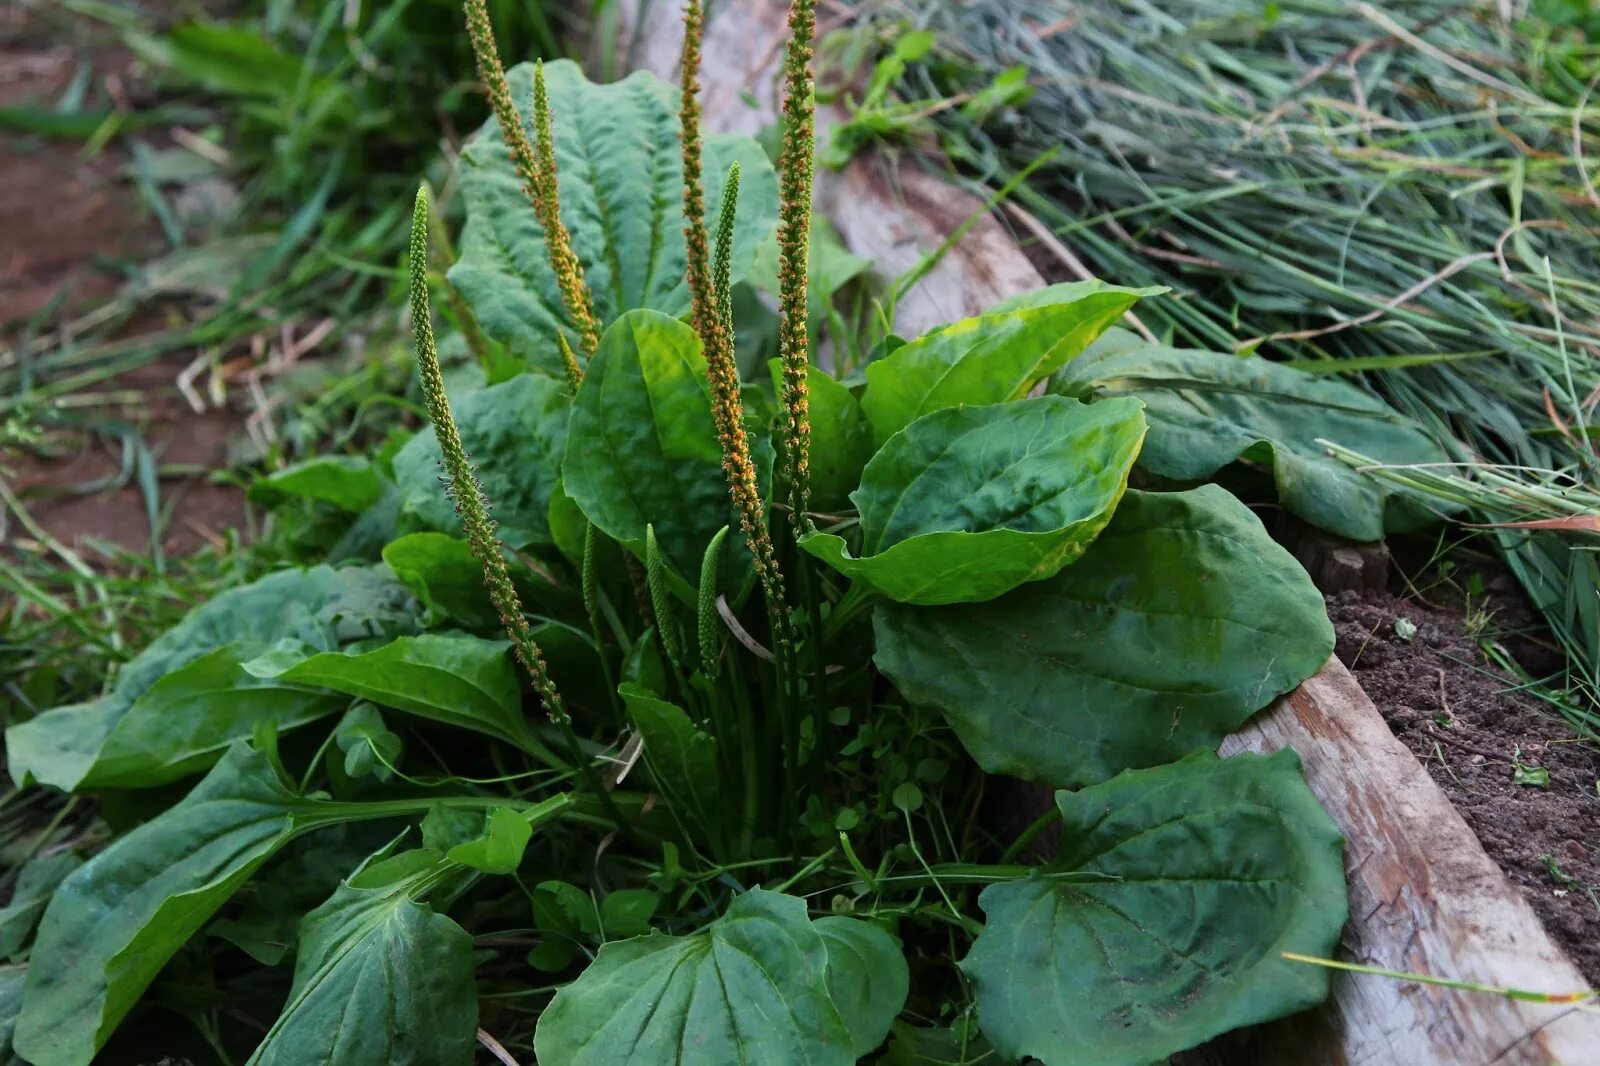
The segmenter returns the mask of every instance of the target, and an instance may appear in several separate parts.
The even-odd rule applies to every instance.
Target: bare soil
[[[73,312],[90,309],[115,293],[121,281],[111,267],[115,261],[137,261],[162,250],[160,232],[122,174],[126,157],[115,144],[88,156],[77,142],[0,134],[0,339],[14,345],[25,323],[61,302],[45,321],[44,343]],[[227,410],[192,411],[176,389],[176,376],[195,353],[186,352],[119,376],[96,388],[137,393],[137,402],[70,411],[74,424],[50,432],[38,447],[8,449],[0,458],[0,471],[45,532],[72,546],[93,538],[141,553],[149,548],[151,528],[143,493],[126,475],[116,423],[134,426],[163,465],[209,470],[225,466],[240,421]],[[0,105],[53,106],[84,63],[90,64],[98,91],[119,106],[137,107],[141,90],[129,56],[113,41],[63,44],[59,27],[48,26],[34,10],[8,4],[0,15]],[[161,505],[172,509],[161,540],[166,553],[185,553],[243,523],[245,504],[237,488],[211,483],[203,473],[163,479]],[[24,532],[12,521],[0,543],[29,549]],[[160,325],[145,318],[128,324],[129,334]]]
[[[1390,594],[1344,592],[1327,600],[1337,635],[1336,655],[1349,667],[1395,733],[1428,769],[1512,883],[1518,887],[1549,930],[1595,988],[1600,981],[1600,750],[1575,739],[1571,729],[1543,703],[1512,690],[1516,683],[1490,662],[1467,627],[1471,617],[1480,625],[1496,621],[1455,608],[1401,600]],[[1540,653],[1535,646],[1512,646],[1519,658]],[[1513,599],[1504,613],[1519,613]]]

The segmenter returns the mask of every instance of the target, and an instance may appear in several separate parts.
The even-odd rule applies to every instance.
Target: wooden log
[[[1334,661],[1223,743],[1223,754],[1293,747],[1303,756],[1309,786],[1345,833],[1351,917],[1341,943],[1340,957],[1377,967],[1551,993],[1570,993],[1585,987],[1582,977],[1412,753],[1394,735],[1344,665]],[[1270,1066],[1576,1066],[1600,1063],[1600,1016],[1572,1005],[1532,1003],[1373,976],[1339,973],[1326,1005],[1246,1032],[1210,1048],[1209,1060]],[[852,252],[874,258],[884,276],[897,276],[939,245],[983,204],[913,165],[898,168],[875,151],[858,157],[842,172],[818,172],[818,204]],[[781,0],[741,0],[718,6],[707,31],[703,72],[707,123],[713,128],[754,132],[774,120],[787,5]],[[896,330],[909,337],[1045,283],[1005,227],[986,215],[896,307]],[[622,3],[624,26],[641,44],[633,63],[675,80],[682,31],[674,4],[647,1],[643,25],[638,24],[639,0]],[[821,108],[819,131],[841,119],[836,109]]]

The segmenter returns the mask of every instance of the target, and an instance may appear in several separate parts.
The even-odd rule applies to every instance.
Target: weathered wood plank
[[[1311,788],[1344,831],[1352,913],[1340,955],[1369,965],[1539,991],[1570,992],[1584,987],[1582,978],[1411,752],[1397,740],[1349,672],[1337,660],[1225,742],[1223,753],[1293,747],[1302,754]],[[1276,1066],[1583,1066],[1600,1062],[1600,1016],[1568,1006],[1527,1003],[1381,978],[1340,974],[1323,1008],[1252,1031],[1211,1052],[1233,1065],[1252,1062]],[[982,204],[912,165],[898,168],[875,152],[858,158],[842,173],[818,173],[818,203],[853,252],[873,257],[887,277],[911,268]],[[739,0],[721,5],[708,28],[703,75],[707,121],[712,128],[753,132],[772,122],[786,6],[781,0]],[[896,308],[896,328],[907,337],[981,310],[998,300],[1044,283],[1001,222],[986,216]],[[635,64],[675,79],[682,29],[672,0],[648,2]],[[823,108],[818,117],[820,130],[839,120],[839,113]],[[633,0],[623,3],[625,21],[640,8]]]

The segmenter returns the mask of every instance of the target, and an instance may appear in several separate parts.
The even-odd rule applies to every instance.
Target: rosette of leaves
[[[412,265],[419,357],[434,425],[382,463],[328,462],[276,478],[268,496],[364,506],[401,499],[380,558],[276,574],[206,604],[126,667],[94,709],[53,710],[9,732],[12,771],[64,789],[135,793],[142,818],[79,866],[64,863],[27,950],[12,1041],[35,1066],[80,1066],[173,1003],[250,1061],[469,1064],[479,1029],[524,1062],[825,1064],[984,1047],[999,1061],[1138,1065],[1313,1004],[1327,993],[1325,975],[1282,958],[1331,953],[1346,913],[1339,838],[1289,752],[1216,758],[1225,735],[1324,664],[1333,634],[1311,582],[1242,502],[1215,485],[1164,493],[1127,487],[1159,425],[1160,401],[1096,386],[1042,395],[1142,293],[1096,282],[1052,287],[900,345],[872,336],[834,349],[883,353],[863,366],[821,367],[791,338],[771,378],[728,381],[731,286],[775,228],[775,180],[752,141],[710,137],[702,148],[713,203],[734,160],[746,181],[723,210],[715,269],[689,271],[698,222],[673,146],[702,143],[675,91],[642,75],[604,87],[557,63],[546,69],[554,142],[560,213],[602,327],[592,351],[565,363],[557,336],[581,353],[539,224],[491,126],[466,150],[467,234],[451,280],[482,327],[523,361],[485,387],[448,396],[427,312],[426,201],[417,210]],[[809,196],[809,143],[786,145],[780,264],[784,322],[810,305],[795,195]],[[1026,830],[977,819],[990,774],[1050,784],[1057,802]],[[800,1],[786,71],[787,131],[808,130],[810,4]],[[796,470],[812,474],[812,512],[774,505],[790,499]],[[524,110],[532,72],[519,67],[508,86]],[[714,279],[691,316],[690,273]]]

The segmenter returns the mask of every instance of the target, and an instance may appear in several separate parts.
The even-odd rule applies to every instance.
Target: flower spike
[[[715,295],[711,290],[710,263],[703,178],[699,71],[704,23],[701,0],[687,0],[684,15],[685,30],[680,64],[681,76],[681,104],[680,111],[687,284],[691,299],[691,322],[708,345],[710,335],[717,327],[713,320]]]
[[[536,132],[541,141],[538,156],[514,105],[484,0],[463,0],[466,23],[479,74],[519,177],[544,231],[547,254],[568,316],[578,332],[581,348],[588,356],[598,347],[600,331],[581,264],[572,249],[571,235],[561,218],[548,103],[544,88],[542,64],[536,68],[534,111]]]
[[[779,348],[783,374],[782,401],[784,471],[789,487],[791,518],[797,536],[813,527],[807,512],[809,501],[809,454],[810,432],[807,380],[809,369],[809,342],[807,318],[809,248],[814,168],[815,85],[812,64],[815,13],[813,0],[793,0],[789,16],[790,36],[784,66],[783,138],[779,161],[780,195]]]
[[[550,720],[559,725],[569,721],[565,707],[526,619],[508,571],[483,492],[452,416],[433,335],[427,277],[427,232],[429,212],[426,189],[419,189],[415,204],[409,251],[411,318],[421,380],[429,414],[439,443],[454,500],[473,555],[483,569],[485,585],[513,646],[514,653],[531,678]]]

